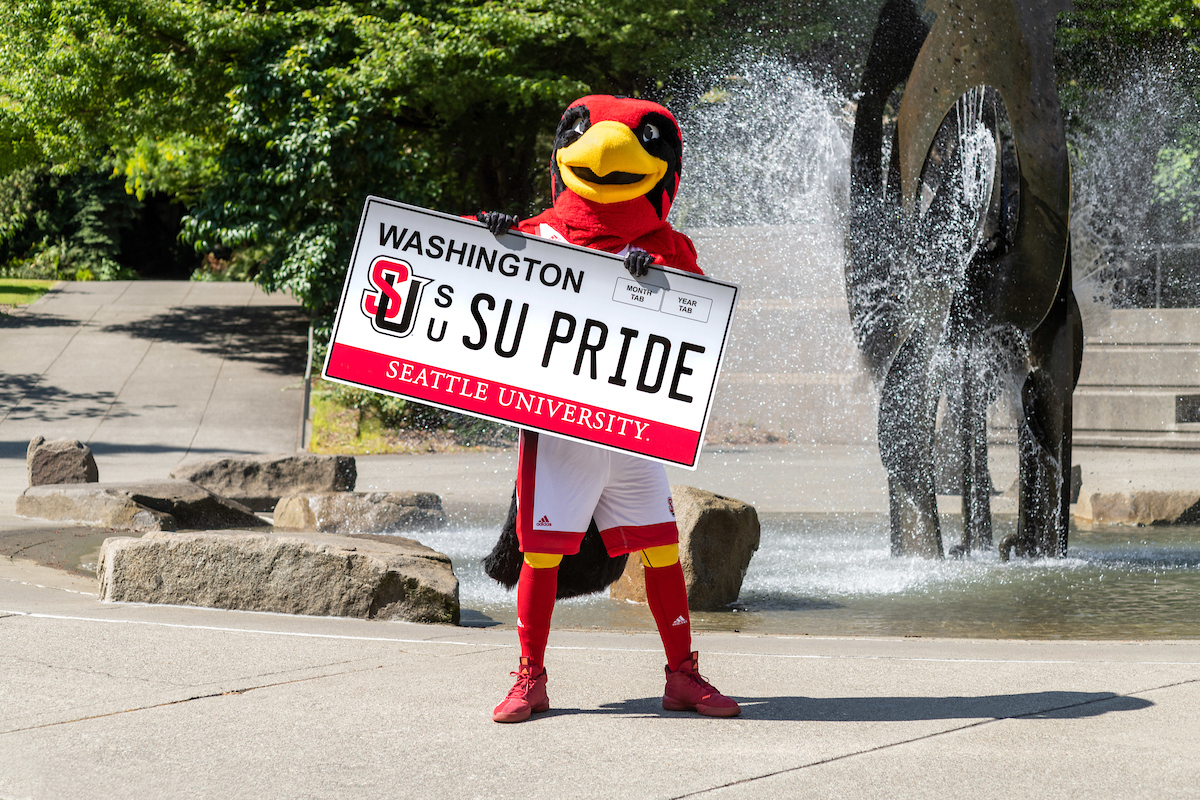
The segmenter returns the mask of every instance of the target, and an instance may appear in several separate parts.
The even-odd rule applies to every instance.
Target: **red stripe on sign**
[[[342,344],[334,343],[326,372],[329,377],[547,432],[558,433],[689,466],[693,465],[699,442],[699,432],[545,394],[510,384],[492,381]]]

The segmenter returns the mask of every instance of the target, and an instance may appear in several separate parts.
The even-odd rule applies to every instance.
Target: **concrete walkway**
[[[251,284],[162,281],[63,283],[32,305],[0,319],[0,482],[10,486],[12,471],[23,472],[26,447],[33,436],[79,439],[94,450],[103,480],[162,477],[181,460],[231,453],[292,452],[297,446],[307,332],[306,316],[291,298],[265,295]]]
[[[1200,642],[1055,642],[698,636],[702,668],[711,681],[745,705],[738,720],[707,719],[660,709],[662,651],[654,634],[555,630],[548,655],[552,711],[514,727],[492,724],[489,710],[506,693],[517,654],[513,630],[464,628],[96,603],[91,582],[3,561],[0,580],[0,798],[424,798],[795,797],[1192,798],[1200,781]]]
[[[510,686],[517,637],[510,627],[461,628],[97,602],[94,580],[34,563],[17,552],[0,559],[0,798],[683,797],[1195,797],[1200,775],[1200,641],[1050,642],[768,636],[697,634],[703,673],[745,707],[738,720],[713,720],[660,709],[662,649],[654,633],[555,629],[548,655],[552,711],[520,726],[495,725],[489,711]],[[295,449],[304,318],[292,304],[240,284],[71,284],[0,324],[0,534],[38,534],[47,542],[66,535],[62,528],[12,516],[13,501],[25,487],[24,448],[32,435],[81,438],[96,450],[102,481],[164,476],[182,459],[228,452],[285,452]],[[871,448],[771,446],[707,452],[697,472],[672,471],[672,478],[748,500],[764,511],[884,510],[882,471]],[[501,453],[359,458],[360,488],[436,490],[453,513],[494,519],[508,502],[515,458]],[[1077,462],[1102,464],[1095,478],[1135,483],[1188,468],[1151,452],[1077,452]]]

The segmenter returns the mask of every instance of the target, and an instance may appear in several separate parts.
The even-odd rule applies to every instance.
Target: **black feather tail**
[[[628,555],[610,557],[593,519],[590,524],[577,554],[565,556],[559,568],[557,598],[562,599],[604,591],[623,574]],[[496,544],[490,554],[482,562],[486,574],[510,590],[517,585],[523,561],[516,530],[516,495],[514,490],[510,508]]]
[[[515,487],[509,509],[498,540],[491,552],[483,559],[482,563],[485,573],[509,590],[515,587],[519,578],[523,558],[520,551],[516,528],[517,509]]]

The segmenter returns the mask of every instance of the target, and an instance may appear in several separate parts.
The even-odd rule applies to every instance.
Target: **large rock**
[[[22,516],[69,522],[85,525],[135,531],[169,531],[183,529],[250,528],[268,525],[242,505],[218,496],[198,485],[183,480],[159,480],[134,483],[58,484],[29,487],[16,501],[16,513]]]
[[[686,486],[672,486],[672,495],[680,539],[680,559],[686,580],[690,609],[695,610],[719,610],[736,601],[750,561],[760,542],[760,526],[755,509],[748,504],[700,489]],[[610,595],[617,599],[646,602],[643,568],[640,558],[635,554],[629,558],[623,575],[612,586]]]
[[[296,614],[388,619],[457,624],[460,617],[459,586],[448,557],[411,540],[398,537],[354,538],[328,535],[243,532],[228,533],[216,532],[175,533],[155,532],[140,538],[111,538],[104,541],[99,559],[100,600],[201,606],[228,609]]]
[[[298,494],[283,498],[276,507],[273,519],[276,528],[295,530],[345,534],[432,530],[441,529],[446,523],[439,496],[428,492],[380,492],[362,493],[340,492]]]
[[[357,476],[355,459],[351,456],[339,455],[290,454],[219,458],[180,464],[170,474],[171,478],[192,481],[221,496],[235,500],[255,511],[271,511],[282,497],[298,493],[354,491]]]
[[[71,439],[46,440],[43,436],[36,436],[31,440],[27,450],[27,466],[30,486],[53,484],[82,483],[94,483],[98,481],[98,470],[92,451],[80,441]]]
[[[1074,516],[1082,522],[1150,525],[1159,524],[1200,524],[1200,490],[1182,491],[1139,490],[1125,492],[1103,493],[1093,492],[1082,495],[1074,510]]]

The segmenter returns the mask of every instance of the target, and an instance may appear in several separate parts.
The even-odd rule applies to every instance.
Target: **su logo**
[[[378,332],[398,337],[406,337],[414,330],[416,319],[416,314],[424,287],[432,280],[414,275],[409,264],[386,256],[379,256],[373,260],[368,275],[369,288],[363,290],[360,306],[361,311],[371,320],[372,326]]]

